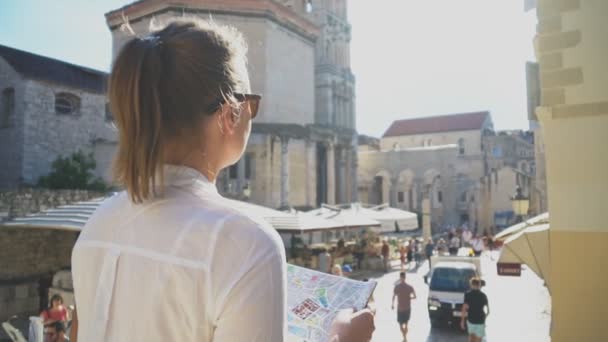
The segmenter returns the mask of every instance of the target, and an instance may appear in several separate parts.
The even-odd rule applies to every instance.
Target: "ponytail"
[[[162,136],[161,132],[162,112],[160,100],[159,87],[162,63],[161,62],[162,45],[157,37],[142,39],[136,38],[127,43],[115,61],[110,78],[109,93],[111,111],[118,114],[115,118],[119,133],[119,144],[114,169],[115,179],[125,186],[133,202],[140,203],[156,195],[155,186],[158,176],[162,184],[162,173],[160,169],[163,163]]]

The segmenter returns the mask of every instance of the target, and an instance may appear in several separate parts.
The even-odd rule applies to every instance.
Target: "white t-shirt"
[[[72,269],[79,323],[78,341],[100,341],[240,341],[283,341],[285,332],[286,270],[284,246],[277,232],[262,220],[251,218],[235,209],[231,201],[220,196],[215,186],[197,171],[186,167],[165,166],[165,190],[161,198],[141,204],[133,204],[124,192],[105,201],[86,224],[74,248],[72,256]]]

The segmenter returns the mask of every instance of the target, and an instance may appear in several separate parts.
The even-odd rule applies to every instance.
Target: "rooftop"
[[[486,122],[490,115],[489,111],[481,111],[479,112],[463,113],[411,119],[398,120],[394,121],[384,134],[383,137],[388,137],[414,135],[432,133],[460,131],[481,130]]]
[[[47,57],[16,49],[6,46],[0,44],[0,56],[20,74],[27,79],[45,81],[62,85],[67,87],[84,90],[95,93],[104,93],[107,73]]]

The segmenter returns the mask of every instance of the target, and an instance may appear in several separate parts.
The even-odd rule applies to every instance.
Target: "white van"
[[[479,257],[443,256],[436,256],[431,258],[431,269],[429,273],[425,278],[425,282],[429,285],[429,293],[427,302],[430,321],[432,326],[436,326],[443,323],[454,323],[459,324],[464,295],[469,289],[469,280],[473,277],[477,277],[481,276],[480,267]],[[482,285],[486,283],[482,281]]]

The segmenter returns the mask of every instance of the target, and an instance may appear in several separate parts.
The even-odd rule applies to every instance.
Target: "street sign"
[[[498,275],[505,276],[521,276],[521,264],[517,263],[499,263],[501,262],[497,263],[497,271]]]

